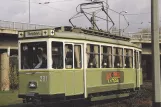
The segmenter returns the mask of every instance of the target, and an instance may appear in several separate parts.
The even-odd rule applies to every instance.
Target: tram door
[[[139,51],[135,51],[134,54],[135,58],[135,62],[136,76],[136,86],[139,87],[140,87],[140,69],[139,65],[140,67],[139,56]]]
[[[65,60],[64,58],[65,62],[65,69],[66,67],[65,76],[65,90],[66,96],[76,95],[80,95],[84,93],[83,76],[83,44],[67,43],[65,45],[65,54],[64,52]]]

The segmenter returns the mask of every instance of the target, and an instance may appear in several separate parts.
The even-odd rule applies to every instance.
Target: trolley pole
[[[152,106],[155,107],[161,107],[161,80],[160,76],[161,78],[160,73],[160,54],[159,39],[159,15],[158,4],[158,0],[151,0],[151,23],[152,21],[151,26],[151,30],[152,38],[151,36],[152,44],[152,60],[153,64],[152,66],[153,70],[152,68],[153,74],[153,87],[154,89],[153,102]]]
[[[92,15],[92,26],[93,30],[97,29],[95,27],[96,20],[95,19],[95,12],[93,12]]]

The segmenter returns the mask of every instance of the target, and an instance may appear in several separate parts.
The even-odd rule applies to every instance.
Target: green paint
[[[103,86],[99,86],[87,88],[87,90],[88,94],[93,93],[102,92],[113,91],[127,89],[134,89],[135,87],[134,88],[134,83],[130,83],[126,84],[125,83],[122,83],[118,84],[114,84]]]
[[[49,73],[47,72],[43,72],[41,73],[40,73],[36,74],[38,73],[32,74],[20,73],[19,76],[19,82],[20,80],[19,85],[19,94],[26,94],[30,92],[37,92],[41,94],[48,94],[49,92],[49,79],[48,81],[49,77]],[[30,81],[34,81],[37,82],[38,86],[36,89],[32,89],[28,87]],[[48,77],[47,81],[42,81],[41,83],[40,79],[40,76],[46,76]]]
[[[133,89],[137,87],[138,87],[136,82],[140,79],[140,83],[139,88],[141,84],[142,86],[142,74],[141,70],[138,70],[139,73],[140,71],[140,78],[139,77],[137,81],[137,79],[136,73],[137,75],[136,69],[130,68],[108,68],[106,69],[87,69],[87,89],[88,94],[91,93],[101,92],[108,91],[119,90],[123,89],[127,89],[131,88]],[[106,72],[116,72],[114,71],[119,71],[121,72],[121,76],[122,78],[120,82],[120,83],[107,84],[106,77]]]
[[[128,97],[129,95],[129,93],[125,93],[123,94],[115,94],[106,96],[102,96],[96,97],[91,98],[91,101],[95,101],[104,100],[117,98]]]
[[[43,71],[42,71],[38,73],[38,71],[21,71],[19,76],[20,82],[19,94],[25,94],[31,92],[38,92],[40,94],[60,94],[65,93],[66,96],[76,95],[83,94],[84,92],[83,74],[83,70],[75,70],[71,69],[73,70],[53,70],[47,71],[49,70]],[[28,88],[28,85],[29,81],[36,81],[38,84],[38,88],[34,89],[32,89]],[[40,82],[40,76],[46,76],[48,77],[47,81],[43,82]],[[25,74],[27,73],[34,73],[32,74]]]

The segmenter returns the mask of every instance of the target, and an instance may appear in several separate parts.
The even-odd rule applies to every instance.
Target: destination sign
[[[119,83],[120,81],[119,82],[120,78],[120,72],[111,72],[106,74],[106,79],[108,82],[109,83]]]
[[[124,82],[124,72],[122,71],[103,71],[102,74],[102,84],[109,84],[122,83]]]
[[[42,36],[42,31],[27,31],[29,32],[25,32],[25,37],[31,37]]]

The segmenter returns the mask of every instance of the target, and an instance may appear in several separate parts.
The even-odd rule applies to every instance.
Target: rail
[[[142,41],[140,40],[145,41],[151,41],[151,33],[129,33],[127,34],[128,36],[129,37],[132,39],[130,40],[138,40]],[[161,39],[161,35],[160,33],[159,39]]]
[[[55,26],[44,25],[34,24],[23,23],[19,22],[15,22],[0,20],[0,29],[5,29],[20,30],[25,30],[36,29],[51,28],[55,28]],[[122,36],[131,38],[131,40],[137,40],[141,41],[139,40],[147,41],[151,41],[151,33],[129,33],[127,34],[123,34]],[[113,32],[112,34],[116,34],[115,33],[117,34],[117,32]],[[159,37],[161,40],[161,33]]]
[[[0,29],[6,29],[19,30],[24,30],[37,29],[50,28],[54,28],[54,26],[42,25],[34,24],[30,24],[26,23],[16,22],[6,21],[0,20]]]

